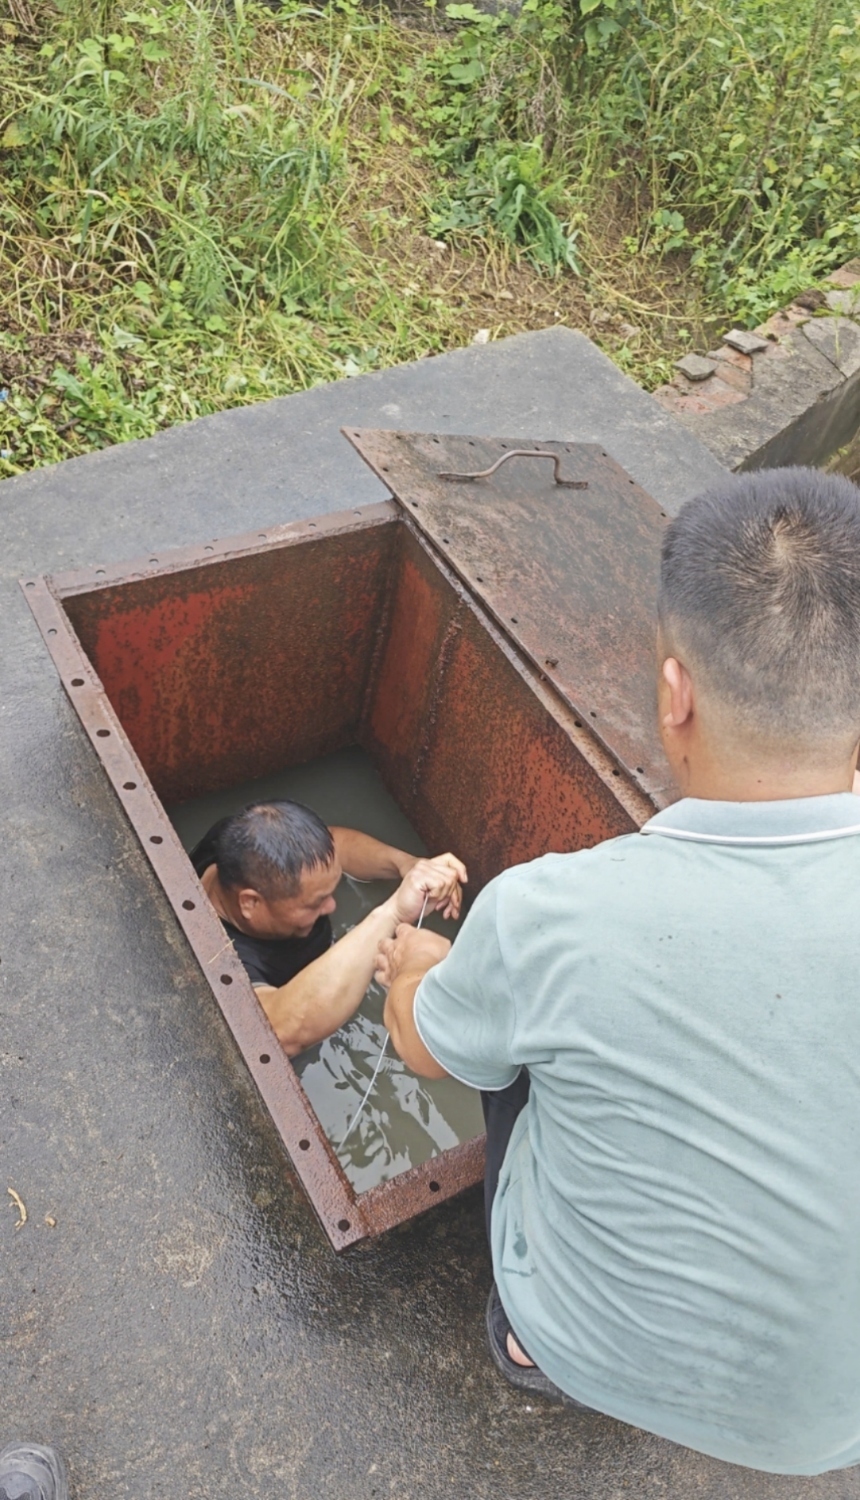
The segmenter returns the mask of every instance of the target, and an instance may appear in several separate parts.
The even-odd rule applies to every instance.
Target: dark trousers
[[[495,1092],[481,1091],[481,1097],[486,1133],[485,1198],[485,1220],[488,1242],[491,1242],[491,1214],[500,1173],[515,1121],[528,1100],[530,1089],[530,1077],[524,1067],[517,1079],[506,1089]],[[523,1341],[512,1327],[500,1303],[500,1335],[512,1333],[526,1357],[531,1358]],[[570,1406],[588,1413],[594,1411],[568,1395],[566,1399]]]
[[[481,1099],[486,1131],[486,1145],[485,1188],[484,1192],[486,1232],[489,1242],[492,1207],[498,1184],[499,1176],[515,1121],[528,1100],[530,1087],[530,1078],[527,1070],[523,1068],[517,1079],[508,1087],[499,1091],[481,1091]]]

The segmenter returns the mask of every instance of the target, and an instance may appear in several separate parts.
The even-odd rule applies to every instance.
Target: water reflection
[[[330,1140],[335,1144],[341,1163],[356,1191],[363,1191],[452,1146],[462,1138],[446,1116],[446,1111],[463,1117],[460,1099],[439,1100],[439,1080],[431,1084],[416,1078],[390,1050],[385,1055],[371,1095],[348,1139],[342,1143],[373,1075],[386,1035],[381,1019],[383,996],[375,984],[368,990],[362,1010],[336,1034],[295,1060],[305,1089]],[[468,1134],[477,1134],[481,1127],[479,1117]],[[460,1085],[453,1085],[458,1094],[467,1093]]]

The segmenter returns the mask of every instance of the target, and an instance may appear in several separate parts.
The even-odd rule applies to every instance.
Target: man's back
[[[860,1009],[854,1000],[860,966],[860,928],[854,919],[860,863],[860,801],[847,794],[767,803],[680,802],[637,834],[577,855],[552,855],[499,877],[480,898],[449,958],[424,978],[414,1009],[419,1032],[438,1061],[474,1085],[500,1088],[527,1065],[533,1089],[505,1159],[493,1216],[493,1261],[506,1312],[540,1368],[579,1401],[724,1459],[778,1472],[816,1472],[860,1461],[860,1200],[856,1182],[860,1123]]]

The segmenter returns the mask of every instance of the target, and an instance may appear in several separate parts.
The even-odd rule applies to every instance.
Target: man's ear
[[[262,903],[262,897],[254,890],[249,888],[240,890],[237,894],[237,900],[242,919],[249,922],[259,913],[259,909]]]
[[[688,725],[693,716],[694,700],[692,680],[686,668],[676,658],[669,656],[662,662],[661,673],[660,712],[663,727],[670,732],[679,730]]]

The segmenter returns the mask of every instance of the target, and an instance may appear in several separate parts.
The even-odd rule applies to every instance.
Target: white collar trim
[[[727,845],[760,846],[787,845],[827,841],[860,834],[860,824],[827,830],[779,835],[727,835],[701,832],[658,825],[647,824],[639,831],[643,834],[652,834],[687,841]]]

